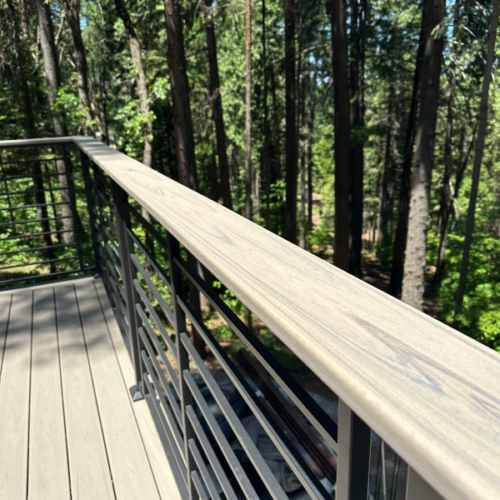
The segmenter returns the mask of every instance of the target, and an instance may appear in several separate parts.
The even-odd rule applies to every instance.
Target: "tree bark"
[[[316,66],[314,73],[312,82],[310,82],[309,101],[308,133],[307,154],[307,200],[308,204],[307,215],[307,231],[309,235],[313,229],[313,164],[314,127],[315,116],[317,71],[317,67]]]
[[[54,105],[57,99],[58,91],[61,86],[60,70],[54,38],[54,34],[50,6],[42,0],[36,0],[35,5],[36,7],[41,46],[44,64],[47,87],[47,91],[50,105],[55,136],[67,136],[67,131],[62,116],[54,109]],[[58,179],[59,186],[61,190],[61,215],[66,218],[62,219],[64,233],[61,234],[63,243],[68,243],[72,242],[74,238],[74,229],[70,198],[70,192],[67,179],[66,170],[66,166],[64,160],[56,160],[56,166],[59,174]]]
[[[351,183],[351,238],[350,261],[349,267],[350,273],[358,277],[362,276],[361,264],[363,221],[363,178],[364,156],[364,139],[360,136],[364,123],[364,75],[365,57],[366,0],[351,0],[351,47],[350,70],[350,91],[351,113],[350,117],[351,135],[354,131],[356,135],[352,140],[350,155]]]
[[[14,45],[16,50],[17,60],[20,76],[20,83],[25,126],[25,134],[26,138],[32,138],[36,137],[36,124],[32,106],[32,101],[28,81],[30,77],[30,73],[28,65],[29,38],[29,34],[26,26],[22,29],[22,13],[18,13],[11,0],[7,0],[7,5],[13,26],[14,38]],[[37,216],[42,220],[41,224],[42,232],[46,233],[43,237],[45,246],[49,247],[46,254],[48,260],[55,259],[54,249],[50,248],[52,244],[50,225],[48,219],[48,215],[41,166],[39,161],[34,161],[32,166],[33,182],[35,193],[36,204],[40,205],[37,209]],[[54,271],[54,265],[50,264],[51,271]]]
[[[182,21],[178,11],[178,0],[164,0],[170,82],[171,86],[174,124],[176,139],[176,150],[179,173],[179,179],[182,184],[196,191],[197,187],[196,167],[193,129],[190,104],[189,91],[182,25]],[[196,287],[190,282],[189,287],[191,305],[196,313],[201,314],[200,293]],[[193,327],[193,344],[202,358],[206,357],[205,344],[200,334]],[[192,269],[197,270],[198,264],[194,256],[188,251],[187,259]]]
[[[251,149],[251,126],[252,122],[251,115],[251,7],[250,0],[245,0],[245,50],[246,72],[246,81],[245,104],[246,108],[245,119],[245,217],[251,220],[252,212],[252,200],[251,196],[252,190],[252,172]]]
[[[264,180],[265,197],[266,201],[265,222],[267,230],[271,230],[270,206],[271,198],[270,194],[271,176],[270,140],[269,142],[270,128],[269,116],[268,93],[269,95],[267,72],[267,58],[266,35],[266,1],[262,0],[262,74],[263,96],[263,109],[264,113],[263,120],[263,138],[262,161]]]
[[[295,0],[285,0],[284,4],[285,24],[285,70],[286,88],[285,92],[286,116],[286,132],[285,141],[286,163],[286,204],[285,219],[286,239],[295,244],[297,243],[297,186],[298,164],[298,153],[296,119],[296,78],[295,61],[296,57],[295,50]]]
[[[209,90],[213,113],[216,135],[217,149],[220,177],[220,187],[223,205],[232,210],[232,202],[230,186],[230,176],[226,145],[226,137],[220,88],[216,41],[213,10],[212,4],[214,0],[205,0],[205,28],[207,44],[209,68]]]
[[[333,61],[334,91],[335,135],[335,226],[334,253],[334,264],[346,272],[349,268],[349,243],[350,221],[350,179],[349,170],[350,154],[349,97],[346,17],[346,7],[345,0],[331,0],[332,49]]]
[[[471,191],[466,226],[464,245],[459,282],[455,304],[455,312],[454,327],[458,322],[458,316],[461,312],[465,293],[469,263],[470,253],[474,228],[475,213],[484,148],[487,122],[489,94],[489,90],[492,77],[492,71],[495,54],[495,48],[499,17],[499,12],[500,0],[494,0],[491,18],[488,45],[480,107],[479,114],[479,120],[474,162]]]
[[[430,200],[430,192],[434,157],[435,131],[439,98],[439,88],[443,47],[444,43],[443,39],[444,27],[441,28],[445,14],[445,0],[428,0],[424,6],[423,23],[426,32],[422,66],[422,77],[421,100],[425,105],[420,106],[420,111],[417,131],[415,159],[412,170],[411,186],[412,185],[403,283],[402,300],[408,304],[420,310],[422,309],[425,280],[425,267],[426,245]]]
[[[399,297],[401,294],[403,278],[405,249],[406,247],[408,219],[410,204],[410,192],[411,170],[416,129],[420,94],[423,55],[424,51],[424,43],[427,29],[422,22],[419,44],[416,61],[410,110],[406,135],[403,165],[401,177],[399,206],[396,233],[394,242],[391,275],[391,279],[389,287],[389,293],[394,296]],[[429,0],[424,0],[423,11],[428,1]]]
[[[445,242],[449,217],[448,216],[448,207],[452,198],[451,184],[452,160],[452,141],[454,133],[454,100],[456,81],[456,64],[455,59],[456,53],[455,46],[452,44],[450,58],[452,66],[450,72],[448,103],[446,131],[444,154],[444,162],[445,168],[441,193],[440,206],[438,220],[440,239],[438,250],[438,256],[433,283],[436,285],[440,278],[444,261],[445,251]],[[452,41],[456,40],[458,29],[458,24],[460,4],[460,0],[456,0],[455,4],[453,26]]]
[[[134,26],[127,9],[124,0],[114,0],[117,11],[125,27],[125,31],[129,42],[131,58],[136,74],[135,76],[140,107],[142,118],[142,127],[144,146],[142,163],[150,168],[152,163],[153,143],[153,126],[150,114],[150,109],[148,101],[148,92],[145,75],[142,63],[141,49]]]
[[[178,10],[178,0],[164,0],[169,69],[176,140],[176,152],[177,156],[180,182],[194,190],[197,190],[194,139],[187,74],[182,24]]]
[[[66,5],[66,16],[71,33],[75,50],[75,56],[77,75],[77,82],[79,99],[85,115],[85,121],[83,127],[84,135],[96,135],[91,124],[95,114],[93,112],[95,107],[92,102],[90,84],[87,61],[80,26],[80,0],[64,0]],[[95,117],[102,140],[107,143],[109,142],[107,135],[106,127],[98,112]]]

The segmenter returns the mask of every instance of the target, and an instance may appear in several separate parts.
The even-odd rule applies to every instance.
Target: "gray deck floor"
[[[0,500],[63,500],[67,499],[98,500],[176,499],[180,497],[146,401],[132,403],[128,388],[135,384],[133,368],[101,281],[87,278],[68,282],[0,293]]]

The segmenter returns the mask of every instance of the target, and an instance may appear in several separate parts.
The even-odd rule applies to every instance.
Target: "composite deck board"
[[[60,364],[54,293],[53,287],[34,291],[33,308],[33,319],[31,385],[31,400],[29,441],[28,500],[70,500],[70,488],[62,395]]]
[[[0,292],[0,500],[181,500],[180,495],[160,437],[157,432],[146,401],[132,403],[128,388],[135,384],[134,369],[102,282],[93,278],[85,278],[59,283],[39,285],[31,288]]]
[[[133,407],[155,479],[162,499],[175,500],[181,500],[181,495],[179,491],[172,471],[146,400],[134,402]],[[108,328],[116,353],[124,381],[127,387],[135,386],[135,372],[130,357],[114,315],[110,302],[105,290],[102,280],[94,280]],[[129,391],[129,399],[131,395]]]
[[[12,293],[0,295],[0,376],[1,378],[3,360],[4,348],[5,344],[11,305],[12,297]]]
[[[128,391],[122,376],[112,341],[110,337],[94,283],[87,281],[75,283],[80,312],[90,365],[94,381],[95,391],[101,418],[101,422],[108,452],[109,461],[114,483],[117,500],[160,500],[159,493],[144,446],[143,442],[129,398]]]
[[[0,384],[0,498],[11,500],[26,500],[27,494],[28,453],[29,414],[30,400],[31,337],[32,331],[32,312],[33,292],[29,290],[15,292],[12,301],[10,318],[7,332]]]
[[[106,451],[94,390],[79,313],[74,285],[69,284],[55,288],[63,390],[69,464],[72,495],[73,500],[111,500],[115,499]]]

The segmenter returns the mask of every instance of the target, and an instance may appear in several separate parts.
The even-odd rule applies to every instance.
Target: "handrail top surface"
[[[159,221],[278,336],[283,342],[445,498],[478,500],[500,498],[500,355],[457,331],[346,273],[235,213],[94,139],[86,137],[75,137],[71,140],[89,157]]]
[[[41,138],[26,139],[14,140],[8,140],[0,141],[0,148],[22,147],[26,147],[50,145],[56,144],[71,143],[75,142],[75,137],[71,136],[67,136],[65,137]]]

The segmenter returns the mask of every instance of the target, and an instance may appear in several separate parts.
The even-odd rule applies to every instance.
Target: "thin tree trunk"
[[[266,205],[265,218],[266,228],[271,231],[270,206],[271,199],[270,195],[271,175],[270,141],[269,143],[270,126],[269,119],[268,90],[267,67],[266,31],[266,1],[262,0],[262,68],[263,102],[264,120],[262,162],[264,176],[265,192]]]
[[[391,295],[399,297],[401,293],[404,267],[404,260],[407,236],[408,219],[410,204],[410,192],[411,170],[416,130],[420,93],[422,66],[426,28],[422,21],[422,25],[413,81],[413,86],[410,110],[406,135],[405,146],[400,188],[400,197],[398,211],[398,218],[393,250],[393,256],[389,292]],[[429,0],[424,0],[423,9]]]
[[[350,152],[351,184],[351,242],[349,270],[351,274],[359,277],[362,275],[361,264],[363,221],[363,177],[364,155],[364,143],[359,133],[364,126],[364,72],[365,52],[366,0],[351,0],[351,48],[350,71],[350,90],[351,114],[350,118],[351,130],[358,133],[358,137],[354,139]]]
[[[205,0],[205,27],[207,44],[209,68],[209,89],[215,126],[220,177],[220,186],[223,204],[228,208],[232,210],[232,203],[230,185],[230,176],[226,145],[226,137],[220,88],[216,41],[213,14],[212,0]]]
[[[488,111],[489,91],[492,75],[492,71],[495,54],[495,48],[498,24],[499,20],[499,12],[500,0],[494,0],[490,28],[487,53],[480,106],[478,132],[476,144],[471,191],[467,217],[464,245],[460,276],[455,305],[455,314],[454,325],[458,325],[458,315],[461,313],[466,287],[470,253],[474,228],[475,212],[480,177],[480,173],[484,150]]]
[[[347,272],[349,268],[350,201],[349,196],[350,188],[349,163],[350,157],[349,96],[347,42],[346,25],[346,7],[345,0],[331,0],[332,49],[333,59],[334,91],[335,135],[335,227],[334,254],[334,265]]]
[[[148,92],[145,75],[142,63],[141,49],[134,26],[127,9],[124,0],[114,0],[118,14],[124,24],[125,30],[129,43],[131,58],[135,71],[136,86],[139,99],[139,104],[142,117],[142,132],[144,145],[142,162],[146,167],[151,167],[152,163],[153,147],[153,127],[148,100]],[[154,257],[154,242],[152,237],[146,230],[146,246]],[[142,213],[143,217],[149,222],[151,222],[151,217],[147,210],[143,208]],[[147,262],[147,270],[149,275],[154,275],[154,270],[151,264]]]
[[[307,200],[308,204],[307,215],[307,233],[310,234],[313,229],[313,217],[312,219],[313,211],[313,155],[314,133],[315,106],[317,71],[317,66],[313,76],[313,80],[310,84],[309,102],[308,133],[307,156],[307,180],[308,184],[307,189]]]
[[[58,95],[58,91],[61,86],[61,82],[60,71],[54,37],[50,6],[42,0],[36,0],[35,5],[36,7],[42,53],[44,62],[45,74],[47,85],[47,90],[51,111],[55,136],[67,136],[66,128],[62,117],[54,107]],[[56,166],[59,174],[58,179],[61,197],[61,211],[63,226],[62,241],[66,243],[72,242],[74,238],[74,229],[72,213],[70,201],[70,191],[68,185],[66,171],[66,166],[64,160],[56,160]]]
[[[295,244],[297,243],[297,186],[298,164],[298,153],[296,119],[296,81],[295,60],[296,56],[295,51],[295,0],[285,0],[284,4],[285,22],[285,69],[286,89],[285,93],[286,113],[286,134],[285,139],[286,161],[286,210],[285,215],[286,239]]]
[[[439,99],[439,88],[443,47],[444,43],[443,39],[444,27],[441,29],[445,14],[445,0],[428,0],[424,6],[423,21],[426,33],[422,67],[422,78],[421,101],[424,105],[420,106],[416,143],[415,161],[412,170],[411,186],[412,185],[403,283],[402,300],[408,304],[418,309],[422,309],[425,280],[425,267],[426,245],[430,200],[430,193],[434,155],[435,132]]]
[[[450,58],[452,67],[450,73],[447,118],[444,158],[445,171],[443,177],[443,183],[441,191],[440,207],[438,221],[440,240],[438,251],[438,257],[436,265],[436,270],[433,282],[434,286],[437,284],[440,278],[444,260],[443,244],[446,238],[448,222],[448,207],[452,198],[451,186],[452,156],[452,141],[454,133],[453,125],[454,115],[454,100],[456,81],[456,64],[455,60],[456,54],[455,45],[452,45]],[[460,0],[456,0],[455,4],[453,26],[452,41],[456,40],[458,29],[458,24],[460,4]]]
[[[96,135],[90,124],[93,119],[93,113],[94,107],[92,101],[89,81],[87,60],[81,32],[80,21],[80,0],[64,0],[66,4],[66,16],[71,33],[75,50],[75,58],[77,74],[77,82],[79,99],[85,115],[85,120],[83,128],[85,135]],[[104,142],[108,142],[106,128],[101,119],[98,113],[95,116],[99,131]]]
[[[164,0],[169,69],[172,97],[174,125],[176,140],[176,151],[180,182],[193,190],[197,190],[196,168],[193,129],[190,104],[189,92],[182,26],[182,21],[179,14],[177,0]],[[191,282],[189,286],[191,305],[196,313],[201,314],[200,295],[196,287]],[[202,358],[206,357],[205,343],[198,332],[193,327],[193,344]],[[193,269],[198,270],[198,264],[194,256],[188,251],[188,262]]]
[[[251,5],[250,0],[245,0],[245,49],[246,71],[246,82],[245,103],[246,107],[245,120],[245,217],[251,220],[252,214],[252,202],[251,198],[252,190],[252,172],[251,149],[251,62]]]
[[[270,81],[272,104],[272,134],[273,138],[272,149],[272,155],[271,184],[275,184],[278,180],[282,180],[281,155],[280,130],[280,122],[278,114],[276,90],[276,82],[272,64],[270,67]],[[279,234],[284,228],[283,223],[285,220],[285,208],[284,203],[281,203],[277,211],[277,224],[275,228],[273,228],[275,233]],[[271,197],[271,202],[275,204],[279,203],[281,197],[275,193]]]

